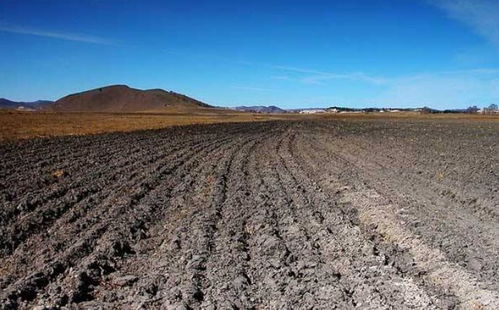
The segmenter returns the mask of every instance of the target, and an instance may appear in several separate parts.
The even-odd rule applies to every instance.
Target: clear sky
[[[483,106],[499,102],[499,0],[419,0],[283,1],[261,0],[246,1],[228,0],[224,1],[62,0],[1,0],[0,5],[0,96],[14,100],[57,99],[67,94],[111,84],[125,84],[138,88],[161,88],[181,92],[214,105],[226,106],[249,105],[276,105],[287,108],[341,106],[415,107],[458,108],[474,105]]]

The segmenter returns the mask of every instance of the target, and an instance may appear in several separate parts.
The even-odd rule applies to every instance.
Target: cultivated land
[[[322,119],[314,119],[186,126],[138,132],[28,140],[0,144],[0,309],[28,309],[35,305],[66,306],[70,308],[183,309],[366,309],[446,309],[454,307],[468,309],[499,309],[499,123],[496,118],[456,119],[355,117]]]

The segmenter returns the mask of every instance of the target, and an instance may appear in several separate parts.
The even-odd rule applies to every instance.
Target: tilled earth
[[[193,126],[140,132],[33,140],[0,145],[0,309],[241,309],[499,309],[499,121],[359,120],[291,121]]]

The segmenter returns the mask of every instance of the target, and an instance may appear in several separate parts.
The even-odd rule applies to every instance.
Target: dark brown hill
[[[125,85],[113,85],[69,95],[58,100],[49,108],[54,111],[83,112],[136,112],[151,111],[174,110],[190,110],[204,108],[212,107],[202,102],[178,93],[167,91],[160,89],[142,90],[131,88]]]

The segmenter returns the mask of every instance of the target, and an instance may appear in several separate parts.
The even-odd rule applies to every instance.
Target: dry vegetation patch
[[[214,113],[208,111],[204,113],[115,113],[64,113],[34,112],[0,111],[0,141],[42,137],[76,135],[98,134],[110,132],[124,132],[138,130],[163,128],[182,125],[233,122],[246,122],[275,119],[277,117],[246,113]]]

